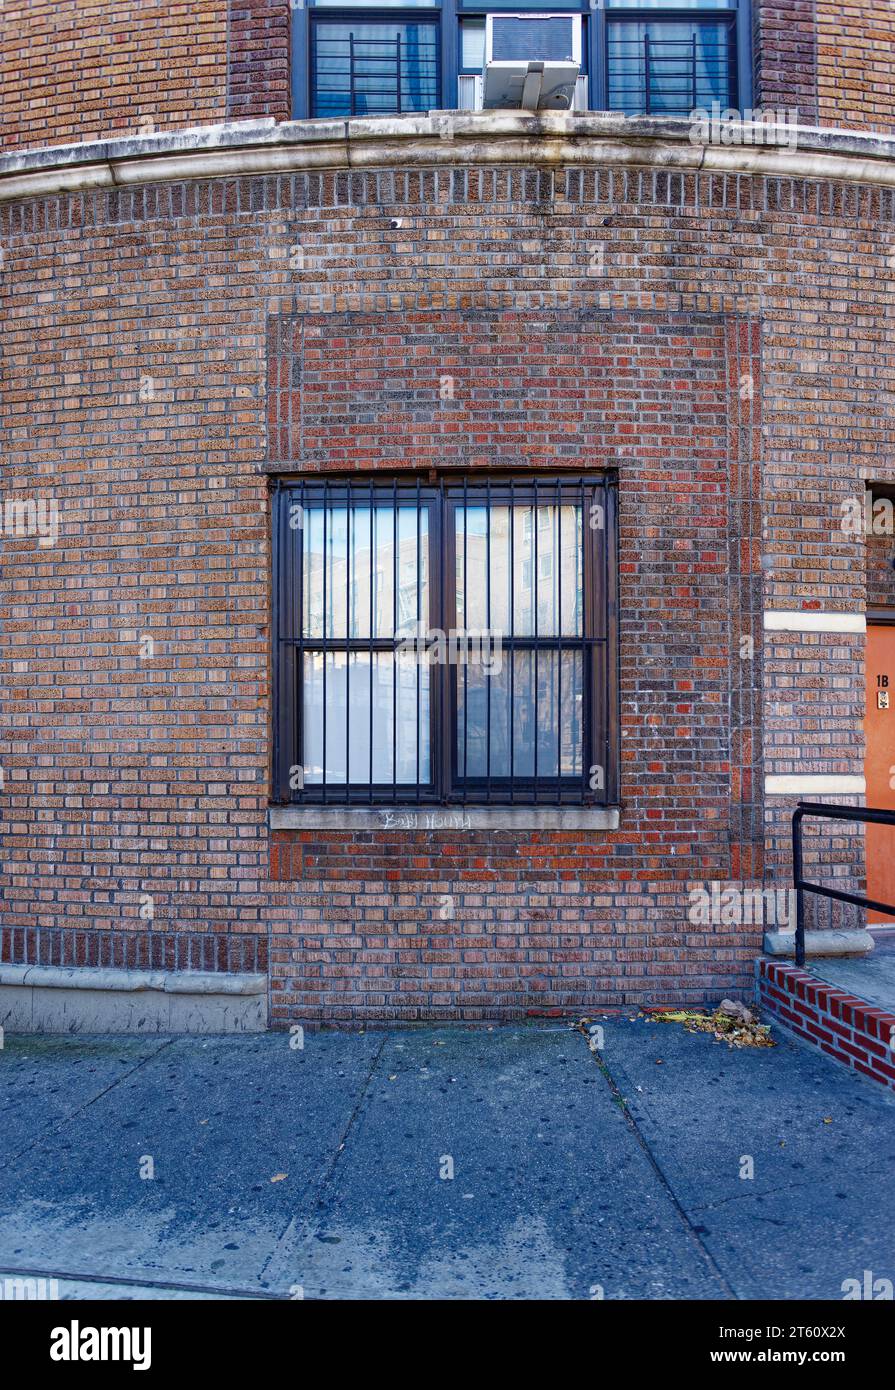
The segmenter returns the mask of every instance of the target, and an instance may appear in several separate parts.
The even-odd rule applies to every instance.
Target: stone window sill
[[[619,807],[488,806],[438,807],[368,807],[308,805],[270,807],[269,822],[271,830],[329,829],[335,831],[347,830],[468,831],[487,829],[612,831],[618,829],[620,821]]]

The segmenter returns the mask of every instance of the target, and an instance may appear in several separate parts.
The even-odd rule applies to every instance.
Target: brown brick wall
[[[798,109],[800,123],[814,125],[818,122],[816,0],[753,0],[753,62],[757,103],[766,109]]]
[[[864,600],[863,540],[843,534],[838,509],[869,468],[891,473],[895,362],[888,329],[892,191],[822,183],[576,169],[551,174],[525,169],[297,175],[169,185],[34,200],[2,209],[6,488],[20,497],[54,495],[62,508],[59,544],[42,549],[32,537],[3,538],[0,646],[0,890],[4,925],[270,933],[274,1019],[511,1017],[530,1009],[689,999],[747,990],[760,927],[695,928],[686,921],[689,883],[760,876],[763,845],[776,872],[787,869],[788,808],[775,797],[762,828],[761,759],[771,768],[860,772],[861,643],[775,637],[762,665],[761,606],[860,610]],[[472,462],[455,448],[431,383],[440,363],[459,360],[461,439],[471,419],[486,429],[498,397],[501,423],[484,452],[506,461],[614,465],[621,476],[622,828],[610,834],[413,831],[270,836],[266,828],[270,721],[266,471],[343,465],[355,442],[350,421],[371,414],[370,461],[383,467]],[[595,238],[605,247],[599,283],[587,273]],[[493,347],[513,342],[513,373],[502,373]],[[293,434],[283,433],[283,392],[291,399]]]
[[[186,127],[225,119],[227,74],[227,0],[6,0],[0,8],[0,146],[43,146]]]
[[[230,20],[229,113],[231,119],[272,116],[279,120],[288,120],[291,113],[290,90],[290,56],[291,12],[288,0],[228,0]]]
[[[878,0],[849,0],[843,5],[830,0],[817,0],[817,77],[820,124],[892,133],[895,128],[895,73],[892,68],[895,57],[895,8]]]

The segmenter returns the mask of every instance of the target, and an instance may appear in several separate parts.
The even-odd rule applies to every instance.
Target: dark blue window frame
[[[292,118],[305,119],[311,114],[311,25],[316,22],[343,22],[361,17],[397,23],[426,21],[440,25],[440,86],[435,106],[449,110],[457,108],[460,65],[460,18],[487,15],[490,8],[479,0],[442,0],[436,5],[386,8],[305,4],[293,10],[292,59]],[[752,80],[751,0],[733,0],[728,4],[711,3],[683,8],[670,3],[666,6],[613,5],[607,9],[604,0],[580,0],[575,6],[557,5],[564,13],[580,13],[586,17],[584,38],[586,58],[581,64],[589,79],[588,108],[597,112],[607,110],[608,79],[607,26],[618,21],[661,22],[667,20],[699,21],[728,20],[736,36],[736,89],[729,104],[740,111],[752,104]],[[508,1],[491,7],[492,11],[513,9],[549,12],[554,6],[531,0]]]
[[[596,22],[591,25],[590,39],[593,85],[589,92],[589,106],[597,111],[614,109],[609,102],[609,63],[610,59],[609,30],[611,25],[629,22],[645,24],[678,21],[691,24],[728,23],[735,45],[735,65],[732,88],[723,104],[741,110],[751,104],[752,80],[751,27],[750,0],[732,0],[728,3],[708,3],[683,7],[676,6],[672,3],[662,7],[614,4],[607,8],[603,0],[595,0],[594,11]],[[701,106],[701,97],[694,103]]]

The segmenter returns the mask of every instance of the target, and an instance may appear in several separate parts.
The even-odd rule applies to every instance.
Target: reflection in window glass
[[[485,629],[515,636],[578,636],[583,630],[581,507],[570,505],[527,505],[456,508],[456,577],[458,626],[476,631]],[[534,523],[537,514],[537,535]]]
[[[415,633],[418,617],[425,619],[429,608],[428,511],[411,506],[332,506],[307,506],[303,518],[303,636],[314,638],[385,638]]]
[[[695,108],[707,108],[716,100],[725,108],[736,104],[736,73],[735,42],[732,21],[692,21],[688,20],[646,21],[611,20],[607,26],[608,107],[629,114],[687,114]]]
[[[404,784],[429,782],[429,669],[408,652],[333,651],[305,653],[303,667],[304,784],[317,785],[326,784]]]
[[[457,762],[460,777],[484,778],[581,776],[582,768],[583,724],[583,660],[581,651],[568,652],[520,650],[505,655],[499,669],[474,661],[458,672]]]
[[[311,26],[312,66],[311,99],[312,116],[320,117],[358,116],[429,110],[439,105],[439,48],[437,23],[345,19],[341,22],[314,20]]]

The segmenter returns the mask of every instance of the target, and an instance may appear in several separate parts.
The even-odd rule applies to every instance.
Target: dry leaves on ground
[[[674,1009],[651,1012],[646,1016],[657,1022],[684,1023],[688,1032],[701,1032],[710,1033],[718,1040],[726,1041],[730,1047],[772,1047],[776,1044],[770,1039],[770,1025],[761,1024],[750,1010],[739,1002],[725,999],[711,1014],[693,1010]]]

